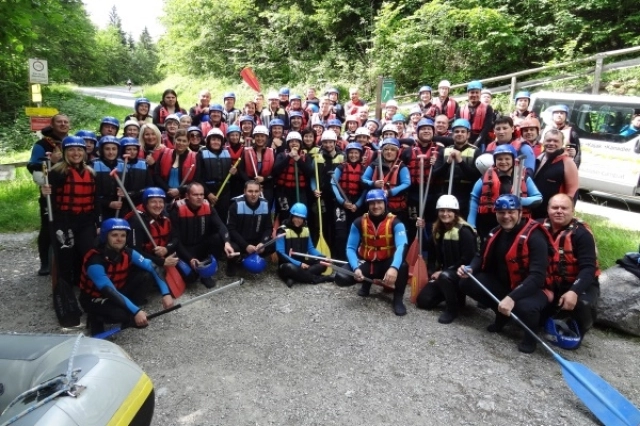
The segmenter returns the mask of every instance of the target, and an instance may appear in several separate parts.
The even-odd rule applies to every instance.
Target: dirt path
[[[157,319],[145,330],[125,330],[114,338],[152,378],[158,395],[154,425],[584,425],[598,423],[565,384],[557,363],[540,349],[532,355],[520,354],[515,347],[521,331],[509,326],[505,335],[492,335],[484,331],[492,316],[468,300],[465,314],[448,327],[437,323],[438,312],[423,312],[410,307],[406,318],[393,316],[387,295],[376,295],[366,300],[357,297],[355,288],[341,289],[332,284],[287,288],[271,272],[258,277],[248,276],[247,284]],[[49,279],[35,276],[37,261],[31,235],[0,239],[0,331],[59,332],[51,305]],[[640,365],[637,361],[639,341],[597,329],[589,334],[578,352],[561,352],[566,358],[585,364],[639,406],[640,402]],[[188,289],[185,299],[204,292],[202,285]],[[147,307],[150,312],[161,308],[156,297]],[[225,277],[218,286],[232,282]]]

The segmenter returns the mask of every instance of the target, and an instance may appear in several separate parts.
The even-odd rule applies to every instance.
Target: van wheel
[[[634,148],[634,152],[640,154],[640,138],[636,143]]]

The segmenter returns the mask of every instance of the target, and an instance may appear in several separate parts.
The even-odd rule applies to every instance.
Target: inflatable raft
[[[46,425],[65,426],[104,426],[125,425],[150,426],[154,408],[154,391],[152,381],[141,369],[120,347],[108,341],[79,336],[60,335],[0,334],[0,426],[42,426]]]

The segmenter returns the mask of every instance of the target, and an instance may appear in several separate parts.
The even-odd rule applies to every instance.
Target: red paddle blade
[[[166,276],[166,281],[171,293],[174,298],[179,298],[184,292],[186,288],[186,285],[179,272],[175,266],[165,266]]]
[[[240,75],[243,79],[251,88],[257,92],[261,92],[260,84],[253,70],[249,67],[245,67],[240,73]]]
[[[418,237],[416,236],[409,249],[406,256],[406,261],[407,263],[410,267],[415,264],[418,258],[419,252],[419,244]]]
[[[411,287],[411,294],[410,298],[411,302],[415,304],[418,296],[422,289],[427,285],[428,281],[428,274],[425,261],[420,255],[413,268],[413,276],[410,283]]]

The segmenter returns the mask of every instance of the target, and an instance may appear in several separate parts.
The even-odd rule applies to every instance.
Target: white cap
[[[398,103],[393,98],[386,103],[385,107],[398,107]]]
[[[451,83],[447,80],[441,80],[438,85],[439,88],[442,87],[450,88],[451,87]]]

